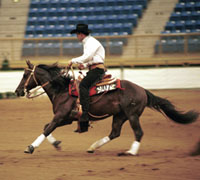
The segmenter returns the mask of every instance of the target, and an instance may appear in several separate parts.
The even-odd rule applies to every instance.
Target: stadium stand
[[[174,10],[169,18],[169,21],[166,23],[165,28],[162,34],[166,34],[185,33],[191,33],[189,37],[187,37],[187,39],[180,35],[174,36],[165,36],[156,42],[155,49],[155,53],[184,53],[182,52],[187,51],[190,53],[196,53],[200,51],[200,36],[195,34],[200,32],[200,0],[179,0],[179,2],[175,5]],[[159,52],[159,47],[161,46],[162,48],[161,52]]]
[[[89,24],[89,27],[92,31],[92,35],[97,36],[113,36],[117,38],[111,38],[109,42],[104,41],[104,39],[100,39],[108,52],[112,55],[121,55],[123,52],[123,48],[127,43],[128,40],[125,38],[118,38],[118,36],[123,35],[129,35],[133,34],[133,29],[137,26],[139,18],[143,17],[142,16],[143,10],[147,8],[148,0],[78,0],[31,0],[29,10],[27,24],[25,34],[25,38],[47,38],[67,37],[71,37],[70,31],[75,28],[76,24],[80,23],[84,23]],[[80,54],[82,48],[79,42],[74,42],[74,40],[67,40],[60,44],[60,42],[56,41],[47,42],[43,41],[37,45],[33,42],[30,42],[25,40],[23,45],[22,56],[33,56],[37,53],[37,55],[55,56],[59,55],[59,46],[62,45],[63,49],[62,48],[63,55],[75,55]],[[38,52],[34,51],[32,53],[30,49],[36,49],[36,45],[39,49]]]
[[[82,44],[69,34],[71,29],[75,28],[76,23],[86,22],[93,31],[92,35],[96,36],[102,43],[106,49],[106,67],[119,67],[126,66],[130,67],[141,66],[196,65],[200,64],[199,38],[200,32],[193,32],[177,33],[184,28],[187,29],[190,27],[198,26],[199,19],[197,15],[199,10],[197,5],[195,8],[197,14],[193,13],[193,17],[196,21],[184,21],[188,28],[182,26],[180,18],[177,24],[178,31],[173,33],[168,30],[165,30],[165,26],[171,23],[171,19],[179,19],[179,14],[184,14],[184,8],[178,6],[177,2],[186,4],[191,1],[165,0],[147,0],[145,1],[133,0],[98,0],[34,0],[30,1],[22,0],[2,0],[0,18],[0,63],[2,64],[6,57],[9,61],[9,66],[15,69],[27,67],[25,61],[27,58],[37,64],[43,63],[50,64],[57,62],[64,65],[72,58],[82,53]],[[134,6],[142,6],[142,13],[140,19],[140,14],[134,15],[127,12],[120,13],[122,6],[130,7],[134,1]],[[114,32],[110,28],[115,28],[120,31],[122,23],[127,25],[125,32]],[[188,8],[183,18],[188,18],[187,15],[191,7],[186,7]],[[30,12],[36,13],[37,9],[37,16],[29,16]],[[96,8],[96,11],[92,13],[97,5],[100,8]],[[102,6],[105,11],[101,13]],[[132,29],[128,27],[132,23]],[[29,10],[33,8],[37,8],[31,11]],[[108,15],[109,11],[113,13]],[[194,0],[195,4],[199,3]],[[180,13],[175,12],[180,10]],[[51,16],[48,16],[48,11]],[[70,12],[72,14],[65,14]]]

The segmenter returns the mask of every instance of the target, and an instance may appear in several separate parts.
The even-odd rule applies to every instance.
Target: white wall
[[[120,69],[108,69],[108,74],[112,74],[114,77],[119,78],[124,77],[122,78],[133,82],[147,89],[164,89],[185,88],[200,88],[200,68],[198,67],[179,67],[177,68],[159,68],[137,69],[133,69],[125,68],[122,75]],[[22,77],[23,73],[23,71],[6,72],[1,71],[0,74],[0,92],[5,92],[9,91],[14,92],[14,91],[18,85]],[[78,71],[75,71],[77,77]]]

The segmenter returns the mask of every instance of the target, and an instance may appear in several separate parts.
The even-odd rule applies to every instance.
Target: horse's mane
[[[39,68],[46,70],[49,74],[51,78],[51,81],[50,82],[55,91],[55,93],[58,93],[63,91],[67,89],[70,81],[71,80],[70,76],[64,77],[61,75],[61,70],[65,69],[63,68],[65,67],[59,67],[57,63],[53,63],[55,64],[49,65],[42,64],[38,65],[38,69]]]

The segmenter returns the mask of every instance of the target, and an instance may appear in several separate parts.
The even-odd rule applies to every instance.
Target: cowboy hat
[[[88,29],[88,25],[86,24],[77,24],[76,29],[75,29],[70,32],[71,34],[78,33],[88,34],[92,31]]]

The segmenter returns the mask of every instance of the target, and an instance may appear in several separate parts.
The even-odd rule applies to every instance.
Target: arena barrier
[[[141,86],[146,89],[181,89],[200,88],[200,83],[199,79],[200,75],[200,67],[177,67],[175,68],[148,68],[144,69],[126,68],[122,69],[118,68],[112,69],[108,69],[107,73],[117,78],[124,79],[128,80],[137,84]],[[15,97],[14,92],[21,79],[23,75],[23,71],[3,72],[1,70],[0,75],[0,98],[11,98]],[[78,70],[75,70],[76,78],[78,74]],[[87,71],[83,71],[84,74]]]

